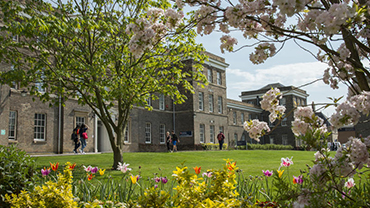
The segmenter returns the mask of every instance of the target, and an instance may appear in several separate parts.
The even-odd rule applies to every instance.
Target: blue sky
[[[234,53],[226,52],[222,54],[220,48],[220,38],[222,34],[216,32],[210,35],[198,36],[196,42],[202,43],[206,50],[216,55],[224,57],[229,66],[226,71],[227,91],[227,97],[236,100],[241,100],[240,97],[242,91],[256,90],[268,84],[278,82],[286,86],[292,85],[297,87],[311,82],[322,77],[327,65],[317,61],[313,56],[299,47],[292,41],[286,43],[283,49],[273,57],[268,59],[265,63],[258,65],[254,65],[249,59],[249,54],[254,51],[252,47],[246,47]],[[340,85],[339,89],[334,90],[320,80],[310,85],[300,88],[306,91],[309,96],[306,103],[311,104],[313,100],[316,103],[327,103],[331,101],[327,97],[333,97],[338,98],[344,94],[346,98],[347,90],[346,85]],[[244,45],[251,44],[251,40],[245,40],[241,35],[236,33],[231,35],[238,38],[238,44],[236,49]],[[324,115],[331,116],[334,112],[334,108],[330,108],[323,111]],[[310,49],[313,54],[317,54],[318,49],[308,45],[304,46]]]

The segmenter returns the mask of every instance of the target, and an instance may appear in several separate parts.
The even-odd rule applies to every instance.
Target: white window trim
[[[213,99],[214,101],[213,97],[213,94],[209,94],[209,112],[214,112],[214,104]]]
[[[223,101],[222,96],[219,96],[218,99],[218,112],[219,114],[223,114],[223,108],[222,103]]]
[[[165,144],[166,140],[166,131],[165,124],[160,124],[160,130],[159,128],[160,132],[159,131],[160,135],[159,134],[160,137],[160,144]],[[161,140],[162,138],[163,140],[162,142]],[[163,135],[162,133],[163,130]]]
[[[145,143],[151,143],[151,123],[147,122],[145,126]],[[149,141],[147,141],[147,132],[149,135]],[[149,128],[148,130],[148,126],[149,124]]]
[[[126,127],[126,131],[124,137],[124,143],[126,144],[130,144],[131,143],[130,140],[131,142],[130,137],[130,128],[131,130],[130,125],[131,122],[129,120]],[[127,141],[126,138],[126,134],[127,136]]]
[[[13,140],[16,141],[17,139],[17,111],[10,111],[9,116],[9,123],[8,138],[9,140]],[[11,127],[10,122],[10,114],[13,113],[14,113],[14,137],[10,138],[9,133],[10,135],[10,125]]]
[[[214,143],[215,141],[214,142],[215,134],[215,126],[214,125],[210,125],[210,143]]]
[[[204,111],[204,93],[203,92],[199,92],[198,96],[199,98],[199,110]]]
[[[35,138],[35,133],[36,133],[34,129],[34,135],[33,137],[34,141],[46,141],[46,132],[47,124],[46,126],[47,122],[47,115],[44,113],[35,113],[36,116],[36,114],[40,115],[44,115],[45,119],[44,120],[44,126],[39,126],[41,127],[45,128],[44,129],[43,133],[44,137],[43,139],[37,138]],[[37,127],[38,127],[38,126],[34,124],[34,128]],[[34,120],[35,122],[35,117]]]
[[[165,110],[165,99],[163,94],[160,94],[159,99],[159,109],[161,110]]]
[[[205,125],[204,124],[200,124],[199,132],[200,138],[200,143],[205,143]]]

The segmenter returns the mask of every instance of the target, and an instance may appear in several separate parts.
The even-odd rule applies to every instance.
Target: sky
[[[255,66],[249,59],[249,54],[254,51],[253,47],[246,47],[236,52],[229,52],[221,53],[220,46],[220,38],[223,34],[215,32],[210,35],[197,36],[197,42],[202,43],[207,51],[224,58],[229,65],[226,72],[227,98],[241,101],[240,95],[242,91],[257,90],[271,83],[280,83],[286,86],[293,86],[298,87],[322,78],[324,71],[327,67],[327,65],[318,61],[309,53],[301,48],[292,41],[286,43],[281,51],[263,63]],[[329,97],[338,98],[344,95],[344,99],[347,94],[347,87],[341,83],[339,89],[333,90],[330,86],[325,84],[322,80],[318,81],[301,88],[309,95],[307,98],[307,104],[315,103],[317,109],[321,107],[317,104],[324,103],[330,103]],[[231,34],[238,39],[238,45],[234,50],[244,45],[250,45],[252,42],[243,38],[239,33]],[[328,117],[332,115],[336,110],[332,107],[321,111]],[[309,49],[313,54],[317,54],[318,49],[307,45],[305,47]]]

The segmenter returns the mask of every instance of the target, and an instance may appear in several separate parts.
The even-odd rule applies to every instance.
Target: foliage
[[[207,57],[202,53],[203,48],[194,41],[196,34],[183,23],[182,12],[171,8],[171,4],[166,0],[151,0],[129,1],[120,0],[106,1],[89,0],[85,1],[55,1],[54,6],[42,0],[27,0],[23,1],[1,1],[0,8],[2,12],[0,16],[4,25],[1,29],[4,34],[1,38],[0,60],[5,63],[14,66],[14,70],[9,70],[0,74],[0,83],[10,84],[17,81],[21,87],[26,87],[30,93],[51,104],[70,99],[76,99],[80,105],[88,105],[99,118],[107,130],[114,154],[113,167],[117,168],[119,162],[123,162],[122,156],[124,143],[123,137],[128,121],[131,109],[135,106],[142,106],[150,110],[151,106],[147,106],[147,99],[157,99],[161,95],[167,96],[177,103],[185,102],[186,97],[185,93],[193,93],[193,87],[189,80],[199,81],[200,86],[207,82],[205,77],[201,72],[202,68],[201,64]],[[18,35],[17,41],[12,40],[14,35]],[[185,69],[185,58],[189,67]]]
[[[201,143],[202,149],[205,150],[219,150],[219,144],[211,143]],[[225,142],[223,145],[223,149],[227,149],[228,147],[228,146]]]
[[[63,173],[59,173],[56,182],[48,181],[43,184],[39,186],[35,186],[33,190],[28,191],[24,190],[19,194],[6,195],[6,200],[13,205],[12,207],[64,207],[76,207],[78,202],[75,202],[72,192],[72,172],[69,168],[70,163],[67,163]]]
[[[0,145],[0,199],[0,207],[6,207],[7,203],[2,198],[7,194],[19,194],[23,190],[27,190],[32,187],[34,179],[35,171],[35,159],[26,154],[26,152],[17,148],[15,145],[8,146],[4,146]]]

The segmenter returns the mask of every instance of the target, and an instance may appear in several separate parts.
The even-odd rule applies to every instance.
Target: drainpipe
[[[176,133],[175,128],[176,125],[175,120],[175,104],[173,99],[173,129],[174,133]]]
[[[97,122],[98,122],[96,114],[94,114],[94,135],[95,139],[94,137],[95,146],[94,144],[95,148],[95,153],[99,152],[98,151],[98,127]]]
[[[61,120],[62,118],[61,113],[62,109],[61,102],[61,96],[59,96],[58,111],[58,148],[57,153],[59,154],[63,153],[61,151],[61,132],[62,126],[61,128],[62,123]]]

